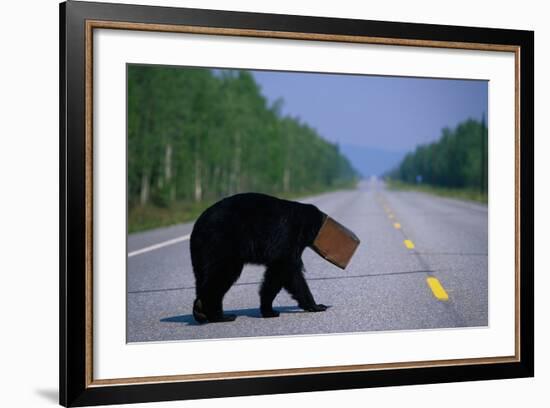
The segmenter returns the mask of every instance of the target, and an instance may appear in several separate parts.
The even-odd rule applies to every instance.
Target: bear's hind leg
[[[205,313],[207,317],[207,321],[211,323],[224,322],[228,322],[233,321],[237,318],[235,314],[226,314],[223,312],[222,301],[222,297],[215,297],[206,296],[204,303],[209,306],[205,306]]]
[[[242,270],[243,264],[230,266],[225,265],[220,273],[207,273],[208,279],[204,281],[202,285],[197,292],[197,300],[194,302],[203,308],[197,313],[194,308],[194,314],[199,317],[198,322],[201,323],[204,321],[200,321],[201,313],[206,316],[206,320],[211,323],[220,322],[227,322],[236,320],[236,314],[223,314],[223,298],[232,285],[238,278]]]
[[[260,291],[260,310],[263,318],[279,317],[279,313],[273,309],[272,304],[276,296],[282,288],[281,271],[276,266],[272,265],[267,267],[262,285]]]

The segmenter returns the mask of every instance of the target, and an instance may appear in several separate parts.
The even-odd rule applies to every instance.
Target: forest
[[[416,184],[424,184],[452,189],[463,189],[476,190],[486,196],[488,185],[488,133],[485,118],[480,121],[470,119],[457,125],[455,129],[444,128],[438,141],[428,144],[419,146],[412,152],[407,154],[398,167],[388,174],[389,178],[405,183]]]
[[[129,232],[192,219],[205,207],[223,197],[240,192],[253,191],[286,197],[292,197],[351,186],[357,181],[358,175],[350,163],[339,151],[338,146],[322,138],[316,130],[296,117],[281,114],[283,100],[268,103],[250,72],[241,70],[224,70],[138,65],[129,64],[127,68],[127,159]]]

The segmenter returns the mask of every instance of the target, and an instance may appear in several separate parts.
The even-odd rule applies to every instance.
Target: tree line
[[[238,192],[249,191],[288,195],[333,188],[353,183],[357,175],[350,163],[339,151],[338,146],[323,139],[315,129],[297,118],[281,115],[282,100],[269,104],[250,72],[244,71],[133,65],[127,67],[128,187],[128,208],[144,206],[168,207],[175,202],[210,202]]]
[[[408,183],[423,183],[438,187],[476,189],[483,193],[487,193],[488,183],[488,133],[484,117],[479,121],[470,119],[461,123],[454,129],[444,128],[439,140],[432,143],[418,146],[414,151],[407,154],[397,167],[387,175],[392,179]]]

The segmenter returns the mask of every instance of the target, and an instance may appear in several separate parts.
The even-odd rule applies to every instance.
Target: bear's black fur
[[[190,240],[191,257],[196,283],[196,299],[193,306],[194,319],[201,323],[207,322],[233,321],[237,316],[223,313],[222,301],[225,294],[240,276],[243,266],[248,263],[266,265],[266,270],[260,292],[260,309],[263,317],[276,317],[280,314],[272,309],[272,302],[282,288],[286,289],[304,310],[314,312],[327,310],[326,306],[316,303],[303,275],[304,267],[301,258],[304,249],[312,244],[323,223],[325,215],[314,205],[285,200],[258,193],[246,193],[235,195],[221,200],[204,211],[195,223]]]

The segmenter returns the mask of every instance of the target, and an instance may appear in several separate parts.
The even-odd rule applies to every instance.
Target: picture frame
[[[60,403],[65,406],[80,406],[314,391],[526,377],[534,376],[534,47],[534,32],[526,31],[282,15],[70,1],[60,4],[60,396]],[[94,83],[93,78],[94,32],[102,29],[130,32],[177,33],[227,37],[260,38],[270,40],[306,41],[339,44],[368,44],[386,47],[407,47],[411,50],[430,49],[469,50],[512,53],[515,61],[514,88],[514,181],[506,180],[514,188],[515,243],[514,264],[515,282],[514,355],[468,358],[348,364],[245,371],[225,371],[179,375],[133,376],[122,378],[98,379],[94,377],[94,353],[98,352],[94,339],[94,267],[94,173],[98,161],[94,154]]]

